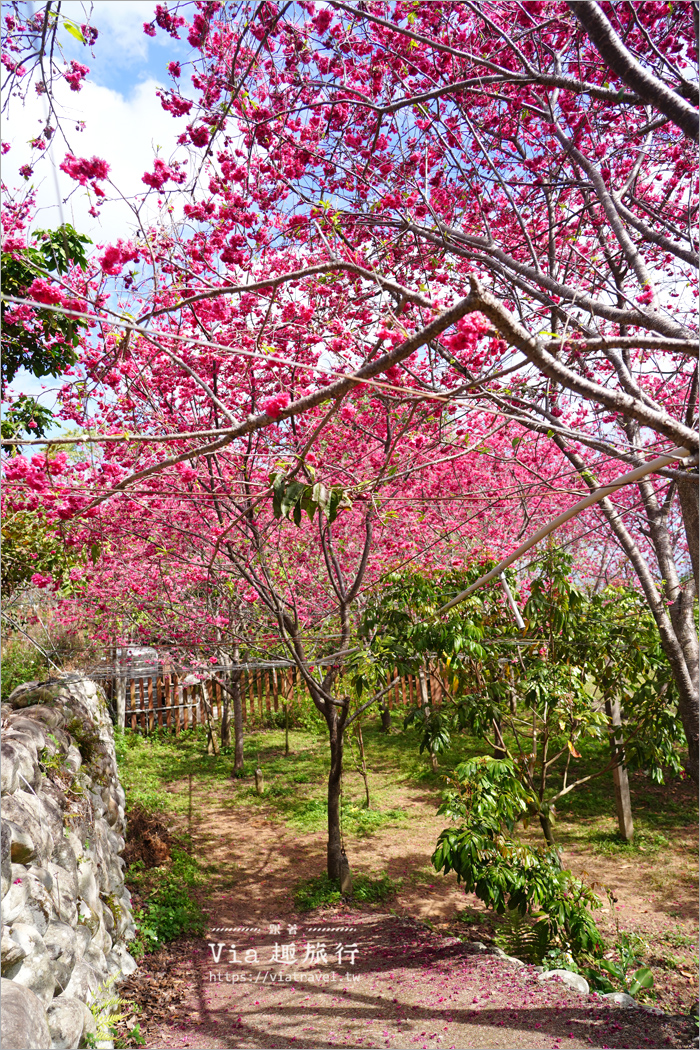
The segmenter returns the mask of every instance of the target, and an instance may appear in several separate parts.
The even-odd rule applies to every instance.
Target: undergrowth
[[[329,878],[327,873],[313,878],[301,880],[296,884],[294,891],[295,906],[301,911],[309,911],[319,907],[337,904],[343,899],[337,881]],[[393,879],[385,873],[377,877],[363,874],[353,875],[352,879],[353,885],[351,900],[364,903],[380,903],[395,896],[403,880]]]
[[[589,834],[588,840],[595,853],[606,856],[633,856],[645,853],[651,855],[657,854],[660,850],[668,848],[671,844],[666,836],[657,832],[647,832],[642,830],[636,832],[631,842],[624,841],[618,832],[600,831],[594,831]]]
[[[192,891],[202,884],[204,876],[197,861],[183,849],[175,846],[171,851],[170,865],[146,869],[141,861],[137,861],[129,867],[127,878],[143,903],[134,912],[137,934],[130,950],[136,958],[182,936],[203,934],[206,927],[206,919],[199,902]]]

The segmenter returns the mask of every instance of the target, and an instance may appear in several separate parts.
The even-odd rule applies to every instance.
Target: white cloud
[[[132,199],[145,193],[147,188],[141,181],[144,172],[152,170],[154,157],[160,147],[163,158],[168,160],[184,123],[163,110],[155,93],[157,81],[149,80],[136,85],[129,98],[114,90],[87,82],[78,94],[69,92],[66,85],[58,84],[55,102],[61,107],[71,151],[78,157],[100,156],[110,164],[110,179],[123,198]],[[102,205],[98,220],[88,214],[91,204],[84,190],[58,168],[69,148],[57,133],[53,139],[50,154],[37,162],[32,183],[37,187],[37,212],[34,225],[48,229],[66,220],[97,243],[105,243],[126,238],[138,228],[133,212],[125,200],[108,200]],[[5,138],[13,145],[3,164],[3,179],[10,188],[22,185],[19,169],[29,158],[28,140],[38,134],[45,122],[45,100],[31,93],[24,107],[11,113],[5,125]],[[156,218],[155,196],[152,192],[153,205],[148,204],[142,217],[146,223]],[[77,121],[85,121],[85,131],[75,131]],[[105,186],[108,197],[114,196],[109,187]]]
[[[100,53],[109,54],[109,62],[121,66],[130,66],[146,60],[152,39],[143,33],[143,23],[153,21],[155,3],[150,0],[101,0],[94,4],[79,3],[74,0],[64,0],[61,6],[61,13],[79,24],[84,24],[89,20],[91,25],[98,29],[100,35],[95,50],[99,60]],[[154,42],[161,40],[164,44],[167,40],[160,31]]]

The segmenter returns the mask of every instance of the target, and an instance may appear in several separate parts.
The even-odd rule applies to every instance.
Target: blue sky
[[[60,77],[54,84],[54,100],[62,116],[68,144],[56,134],[49,156],[37,163],[31,182],[37,190],[38,210],[36,225],[44,228],[68,221],[99,244],[127,236],[135,220],[123,203],[105,204],[98,221],[88,214],[90,206],[85,194],[58,169],[68,149],[77,156],[101,156],[109,162],[114,184],[126,198],[145,191],[141,176],[151,168],[157,151],[167,160],[186,121],[164,112],[154,92],[172,82],[165,67],[174,59],[185,61],[191,49],[186,39],[177,42],[159,29],[154,39],[143,33],[143,22],[150,21],[155,5],[151,0],[101,0],[94,4],[64,0],[60,13],[80,25],[89,20],[100,34],[92,50],[83,45],[62,28],[58,40],[67,63],[74,58],[91,69],[80,92],[72,92]],[[13,146],[3,161],[3,181],[10,187],[26,186],[18,170],[33,157],[28,142],[42,128],[47,116],[46,101],[29,90],[24,106],[14,100],[3,128],[3,138]],[[75,126],[83,120],[86,128],[79,132]],[[66,201],[59,210],[58,200]]]
[[[100,0],[93,4],[63,0],[61,14],[79,25],[88,22],[100,33],[92,50],[84,46],[62,27],[58,39],[66,63],[74,58],[91,69],[80,92],[71,92],[60,79],[55,83],[55,101],[61,111],[69,145],[54,135],[51,149],[36,165],[30,184],[19,175],[19,169],[33,158],[29,142],[44,125],[47,113],[46,102],[30,90],[25,105],[14,101],[3,127],[3,139],[11,143],[11,151],[3,158],[2,177],[9,190],[36,188],[38,206],[34,226],[48,229],[66,221],[91,238],[95,246],[128,237],[136,224],[131,209],[120,199],[106,202],[97,219],[89,215],[90,203],[85,192],[58,169],[69,147],[76,156],[101,156],[109,162],[114,184],[127,199],[146,191],[140,177],[151,168],[157,151],[166,159],[171,156],[177,135],[182,131],[187,119],[177,120],[163,110],[155,93],[157,88],[172,83],[166,65],[175,59],[184,62],[192,50],[185,37],[179,42],[160,30],[154,38],[143,33],[143,23],[152,19],[156,2],[141,0]],[[40,379],[21,371],[10,388],[16,393],[23,392],[40,398],[47,407],[54,407],[56,380]],[[153,194],[146,208],[145,217],[151,221],[158,215]],[[75,131],[78,121],[85,121],[85,130]],[[11,5],[2,4],[3,15]],[[183,88],[189,82],[183,75]]]
[[[184,60],[191,49],[186,39],[178,42],[159,29],[155,38],[147,36],[143,31],[143,23],[152,21],[155,3],[150,0],[100,0],[92,5],[69,0],[64,0],[61,7],[62,14],[80,24],[88,22],[99,31],[98,41],[88,58],[88,50],[64,31],[60,36],[67,59],[76,58],[91,68],[89,79],[98,85],[112,89],[127,97],[131,95],[136,85],[150,79],[168,82],[166,63],[176,58]]]

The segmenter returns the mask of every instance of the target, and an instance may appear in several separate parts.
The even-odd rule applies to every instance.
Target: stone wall
[[[124,871],[125,796],[118,777],[113,730],[103,692],[92,682],[74,674],[41,683],[28,683],[16,689],[2,706],[1,778],[2,986],[2,1046],[15,1050],[82,1047],[89,1032],[95,1033],[95,1020],[87,1005],[115,993],[114,983],[137,968],[126,946],[135,933],[130,895],[124,884]]]

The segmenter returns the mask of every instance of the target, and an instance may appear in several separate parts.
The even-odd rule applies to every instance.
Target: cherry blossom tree
[[[142,182],[167,219],[187,189],[181,219],[143,230],[95,255],[80,288],[90,322],[78,377],[64,386],[65,416],[94,433],[101,453],[84,467],[83,482],[52,501],[59,519],[82,522],[85,533],[138,498],[160,513],[167,505],[165,485],[182,492],[209,471],[213,485],[222,456],[240,463],[262,432],[267,455],[293,435],[293,456],[304,459],[368,385],[387,396],[440,406],[440,442],[452,441],[459,426],[481,435],[487,418],[508,428],[509,466],[521,485],[538,458],[537,513],[566,486],[570,499],[671,444],[689,450],[678,465],[601,504],[580,526],[606,528],[609,542],[624,553],[651,608],[677,686],[692,775],[697,779],[698,643],[692,608],[697,589],[697,345],[694,320],[697,88],[692,72],[698,57],[691,5],[566,3],[351,4],[335,0],[328,4],[160,4],[146,33],[185,34],[193,50],[190,64],[170,63],[172,86],[160,99],[191,158],[189,183],[177,158],[157,158]],[[63,170],[109,206],[106,163],[69,152]],[[485,516],[470,543],[494,544],[503,550],[514,537],[502,518]],[[18,457],[9,477],[24,485],[54,471]],[[69,273],[53,310],[77,316]],[[533,489],[525,485],[520,527],[530,528]],[[260,481],[246,498],[271,502],[273,486]],[[293,482],[299,459],[283,457],[284,484]],[[122,303],[107,313],[107,295],[118,292]]]

